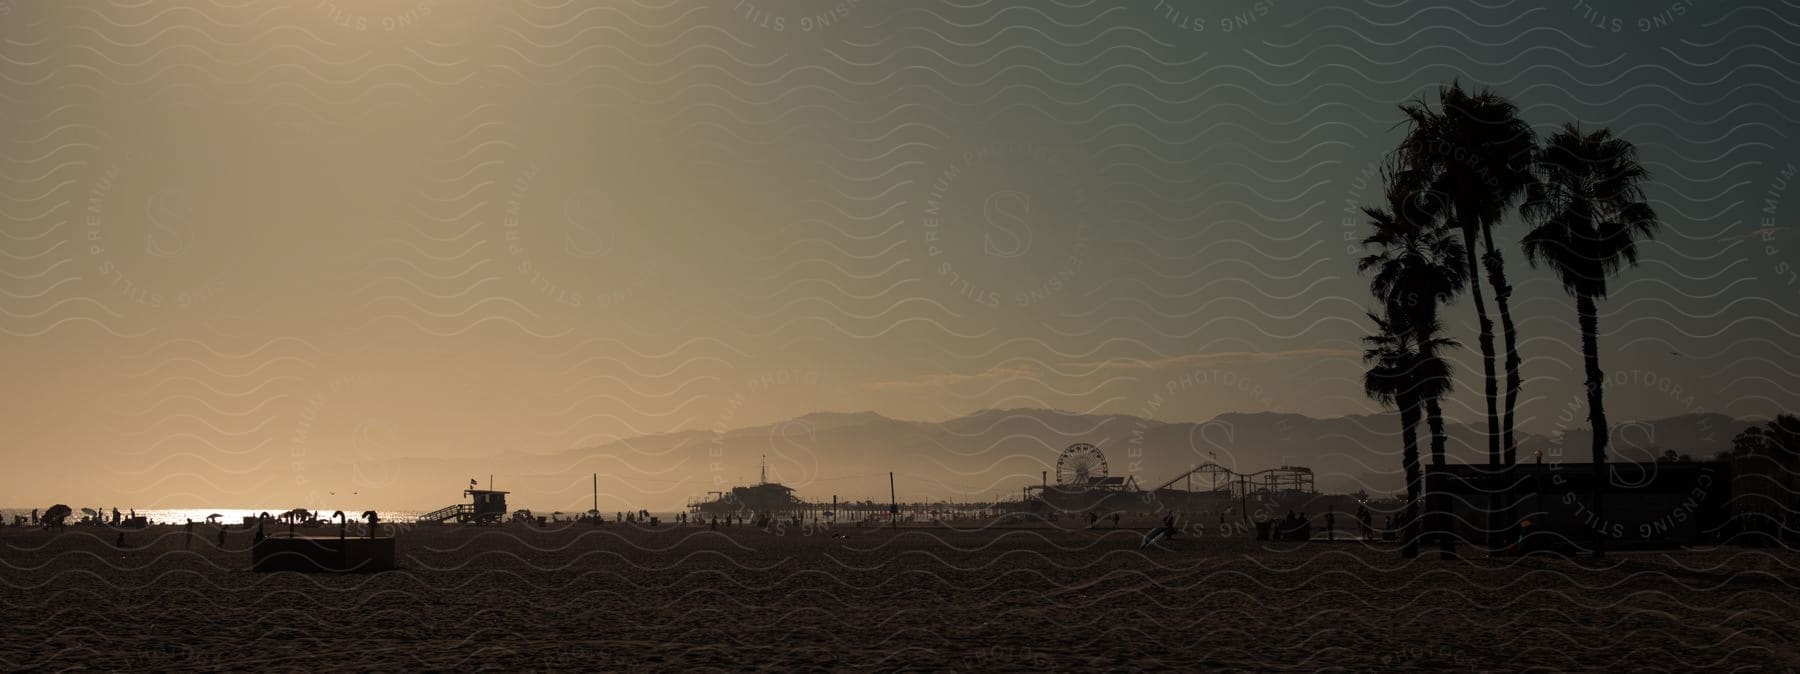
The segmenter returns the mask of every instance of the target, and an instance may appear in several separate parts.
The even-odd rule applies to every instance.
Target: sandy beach
[[[190,550],[179,526],[127,533],[125,548],[115,547],[115,531],[74,527],[59,533],[12,527],[0,532],[6,637],[0,656],[5,669],[199,670],[470,669],[521,671],[593,669],[932,670],[1242,669],[1247,670],[1713,670],[1800,667],[1792,626],[1800,617],[1792,592],[1800,580],[1800,554],[1745,549],[1619,554],[1603,562],[1548,558],[1442,561],[1432,555],[1407,563],[1390,549],[1348,542],[1297,544],[1185,535],[1165,550],[1140,552],[1141,530],[951,529],[941,528],[786,530],[594,527],[399,527],[400,571],[346,575],[249,572],[250,531],[232,528],[222,549],[212,527],[198,526]]]

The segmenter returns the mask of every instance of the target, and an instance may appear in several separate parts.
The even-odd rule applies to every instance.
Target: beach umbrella
[[[218,520],[222,518],[222,514],[218,513],[213,513],[208,515],[205,519],[208,524],[216,524]]]
[[[81,510],[82,513],[87,516],[93,518],[98,518],[99,514],[95,509],[83,507]]]
[[[49,526],[63,526],[64,520],[72,514],[72,509],[65,504],[55,504],[46,510],[40,517],[40,521]]]

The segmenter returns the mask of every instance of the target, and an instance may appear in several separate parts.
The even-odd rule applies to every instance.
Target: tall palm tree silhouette
[[[1446,221],[1461,230],[1468,269],[1467,281],[1479,321],[1479,341],[1484,367],[1490,465],[1511,464],[1516,460],[1515,411],[1521,383],[1516,332],[1510,310],[1511,288],[1506,279],[1502,255],[1494,242],[1493,230],[1535,181],[1531,164],[1536,142],[1534,130],[1519,117],[1519,109],[1507,99],[1485,89],[1471,95],[1456,82],[1439,89],[1436,111],[1423,98],[1401,106],[1410,130],[1396,152],[1398,161],[1421,180],[1420,189],[1434,193],[1444,202]],[[1495,370],[1494,330],[1476,274],[1471,270],[1485,268],[1503,328],[1505,343],[1506,397],[1504,423],[1498,409],[1498,383]],[[1478,263],[1477,249],[1485,249]]]
[[[1459,347],[1456,341],[1439,337],[1440,325],[1415,326],[1408,324],[1406,313],[1395,313],[1396,306],[1388,305],[1388,315],[1368,314],[1376,329],[1374,333],[1364,337],[1365,349],[1362,359],[1371,366],[1363,376],[1364,393],[1388,409],[1399,409],[1401,417],[1403,450],[1402,461],[1407,483],[1408,504],[1407,529],[1403,554],[1410,558],[1417,555],[1416,518],[1421,502],[1422,481],[1417,438],[1417,425],[1422,413],[1430,416],[1434,438],[1441,437],[1443,430],[1441,414],[1437,409],[1437,401],[1450,392],[1452,377],[1450,366],[1439,354],[1442,350]],[[1445,464],[1442,443],[1434,441],[1432,464],[1438,468]]]
[[[1386,409],[1399,409],[1402,430],[1402,467],[1405,474],[1408,506],[1407,533],[1404,539],[1403,556],[1410,558],[1417,555],[1416,541],[1411,535],[1411,523],[1420,499],[1421,481],[1417,428],[1421,410],[1410,376],[1417,358],[1410,331],[1395,329],[1391,322],[1372,312],[1369,316],[1375,327],[1375,333],[1362,338],[1366,347],[1362,359],[1370,366],[1363,376],[1364,393]]]
[[[1370,291],[1390,314],[1398,314],[1412,331],[1412,341],[1425,357],[1437,358],[1436,347],[1453,343],[1437,338],[1441,330],[1439,307],[1454,300],[1466,281],[1465,250],[1459,239],[1441,229],[1437,220],[1443,204],[1429,193],[1415,192],[1418,181],[1405,171],[1386,175],[1388,208],[1363,208],[1373,232],[1361,242],[1371,253],[1359,260],[1358,271],[1371,274]],[[1439,401],[1450,392],[1447,366],[1444,381],[1431,384],[1443,392],[1422,398],[1430,428],[1433,465],[1442,465],[1447,443]]]
[[[1593,505],[1595,520],[1604,524],[1604,487],[1611,483],[1606,468],[1606,452],[1610,439],[1603,401],[1604,376],[1599,364],[1597,301],[1608,296],[1607,280],[1626,266],[1636,266],[1638,258],[1637,239],[1651,239],[1661,224],[1655,211],[1646,202],[1643,187],[1651,175],[1639,160],[1635,146],[1605,128],[1588,134],[1572,123],[1554,134],[1537,154],[1536,164],[1543,181],[1531,189],[1523,208],[1533,227],[1521,243],[1530,264],[1549,266],[1576,303],[1584,361],[1594,470]],[[1604,533],[1598,525],[1594,533],[1595,556],[1604,556]]]

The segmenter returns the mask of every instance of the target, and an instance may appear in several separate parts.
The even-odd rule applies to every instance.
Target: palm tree
[[[1366,348],[1362,359],[1371,366],[1363,376],[1364,393],[1386,409],[1399,409],[1402,432],[1402,464],[1406,482],[1408,513],[1407,534],[1404,538],[1403,556],[1410,558],[1417,555],[1417,541],[1410,533],[1412,529],[1410,523],[1420,498],[1421,486],[1417,430],[1420,413],[1420,402],[1414,392],[1415,387],[1410,376],[1414,371],[1417,353],[1409,330],[1395,328],[1391,321],[1372,313],[1368,315],[1376,327],[1376,332],[1363,338]]]
[[[1637,266],[1638,238],[1651,239],[1660,225],[1657,214],[1646,202],[1643,187],[1650,177],[1634,146],[1606,129],[1586,133],[1571,123],[1555,134],[1537,154],[1536,165],[1543,181],[1531,189],[1523,208],[1534,226],[1523,240],[1524,251],[1531,265],[1547,264],[1576,302],[1585,368],[1594,471],[1594,519],[1604,522],[1604,488],[1610,481],[1605,464],[1610,435],[1603,404],[1604,376],[1599,364],[1597,301],[1608,296],[1607,280],[1626,266]],[[1595,529],[1595,556],[1604,556],[1604,534]]]
[[[1432,465],[1435,470],[1442,470],[1446,464],[1445,444],[1446,436],[1440,401],[1453,391],[1453,372],[1449,362],[1440,355],[1444,351],[1460,347],[1459,343],[1451,339],[1441,337],[1442,323],[1434,322],[1424,326],[1416,326],[1412,329],[1419,352],[1411,374],[1413,382],[1413,393],[1423,403],[1428,426],[1432,436]],[[1452,538],[1446,534],[1439,537],[1441,559],[1450,559],[1454,556]],[[1440,522],[1431,527],[1437,531],[1448,531],[1448,524]],[[1445,517],[1448,513],[1429,513],[1436,517]]]
[[[1515,411],[1521,385],[1516,332],[1510,311],[1511,288],[1506,279],[1501,253],[1494,243],[1493,230],[1535,181],[1531,168],[1536,142],[1534,130],[1520,118],[1517,105],[1486,89],[1471,95],[1455,82],[1439,90],[1437,111],[1422,99],[1401,106],[1410,128],[1396,154],[1403,167],[1416,176],[1421,190],[1431,192],[1444,201],[1446,221],[1461,230],[1468,270],[1467,280],[1480,325],[1479,341],[1484,367],[1490,465],[1511,464],[1516,460]],[[1497,408],[1498,386],[1495,369],[1494,331],[1474,269],[1478,268],[1477,249],[1486,247],[1478,267],[1485,269],[1502,323],[1505,342],[1506,395],[1504,423]]]
[[[1402,465],[1406,475],[1409,512],[1405,556],[1416,556],[1417,540],[1411,533],[1413,517],[1421,501],[1422,482],[1417,437],[1417,426],[1423,410],[1433,434],[1432,459],[1434,467],[1444,467],[1443,421],[1437,402],[1452,391],[1452,373],[1448,362],[1439,355],[1441,351],[1459,346],[1455,341],[1438,337],[1442,325],[1415,326],[1408,324],[1405,313],[1395,313],[1395,305],[1389,305],[1386,317],[1370,313],[1369,317],[1376,327],[1375,333],[1362,339],[1367,346],[1363,358],[1370,366],[1363,379],[1365,394],[1386,408],[1399,410],[1402,428]]]
[[[1431,381],[1434,394],[1422,398],[1431,428],[1433,465],[1442,465],[1447,440],[1438,401],[1449,393],[1448,366],[1437,356],[1439,346],[1457,346],[1454,342],[1440,339],[1439,307],[1454,300],[1466,279],[1465,251],[1460,241],[1438,226],[1439,201],[1412,191],[1417,182],[1403,173],[1387,175],[1387,209],[1363,208],[1373,231],[1361,244],[1374,251],[1359,261],[1359,272],[1372,273],[1370,291],[1391,313],[1400,315],[1422,357],[1436,362],[1432,367],[1442,367],[1443,382]]]

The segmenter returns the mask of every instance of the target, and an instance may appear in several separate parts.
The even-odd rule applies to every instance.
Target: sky
[[[247,474],[276,474],[290,495],[324,462],[411,456],[488,457],[589,446],[645,434],[754,426],[825,409],[938,421],[989,408],[1045,407],[1088,413],[1154,414],[1166,420],[1203,420],[1225,412],[1283,411],[1322,417],[1378,412],[1358,386],[1369,296],[1354,266],[1365,225],[1357,209],[1381,200],[1377,167],[1401,136],[1397,106],[1455,80],[1508,95],[1543,134],[1569,122],[1612,129],[1637,144],[1655,179],[1648,192],[1665,225],[1601,306],[1602,359],[1615,420],[1715,412],[1752,420],[1795,409],[1797,215],[1794,86],[1800,7],[1788,2],[1529,0],[1482,2],[721,0],[717,2],[492,2],[427,0],[109,3],[0,1],[0,91],[6,161],[0,164],[0,377],[0,506],[101,498],[217,501]],[[1526,226],[1515,217],[1500,225],[1525,364],[1520,427],[1546,433],[1582,424],[1579,345],[1572,302],[1515,245]],[[1446,413],[1465,422],[1481,419],[1473,312],[1465,299],[1450,309],[1459,377]]]

